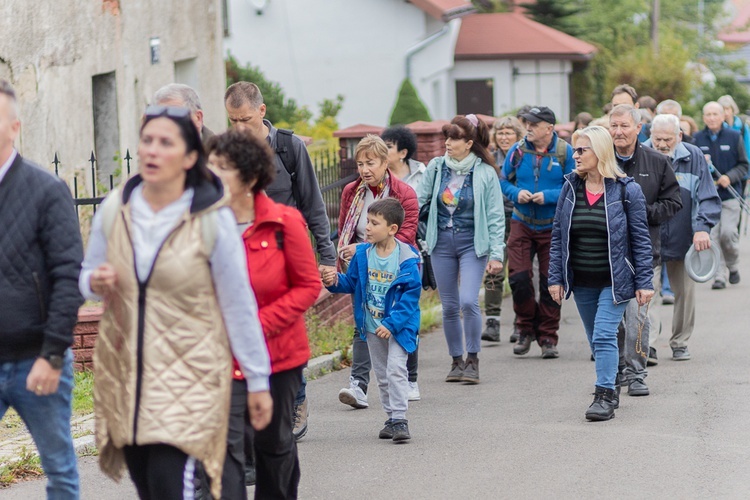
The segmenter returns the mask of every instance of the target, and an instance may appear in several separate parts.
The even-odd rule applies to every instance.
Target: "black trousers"
[[[196,461],[180,450],[170,445],[154,444],[155,445],[131,446],[124,447],[125,460],[132,480],[136,487],[140,500],[183,500],[187,491],[187,498],[192,498],[193,490],[193,479]]]
[[[256,473],[255,499],[297,499],[300,471],[296,443],[293,434],[293,421],[294,401],[300,386],[302,373],[304,366],[300,367],[270,375],[270,393],[273,399],[273,416],[268,426],[262,432],[252,429],[247,415],[241,420],[234,418],[234,411],[230,417],[230,436],[236,436],[235,430],[240,430],[240,435],[236,443],[241,446],[247,444],[242,453],[250,459],[250,448],[254,453]],[[234,479],[236,472],[231,473],[232,479],[227,479],[227,463],[225,462],[223,481],[230,480],[234,483],[238,481],[244,486],[244,468],[239,475],[239,479]],[[225,490],[227,483],[222,483]]]

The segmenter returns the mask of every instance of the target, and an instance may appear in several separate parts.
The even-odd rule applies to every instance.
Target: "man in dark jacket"
[[[711,247],[710,231],[718,223],[721,212],[721,202],[702,152],[697,146],[682,143],[682,133],[677,115],[665,114],[656,116],[652,124],[651,142],[656,150],[670,158],[678,181],[683,206],[674,217],[661,226],[661,253],[675,297],[670,343],[674,360],[689,360],[690,355],[687,349],[687,342],[692,334],[695,322],[694,281],[687,275],[684,265],[685,254],[693,244],[697,252],[707,250]],[[659,331],[650,336],[649,359],[657,360],[655,345]]]
[[[48,498],[77,499],[79,495],[79,481],[70,427],[73,375],[71,346],[79,307],[83,303],[77,285],[83,254],[80,231],[69,189],[60,179],[21,157],[13,147],[20,127],[14,89],[4,80],[0,80],[0,228],[0,367],[0,419],[11,405],[23,419],[38,449],[43,468],[48,478],[47,491]]]
[[[660,252],[661,243],[660,232],[661,225],[670,219],[682,206],[678,183],[668,158],[651,148],[640,144],[637,137],[641,127],[640,114],[632,105],[617,105],[610,114],[610,132],[613,138],[616,158],[621,169],[641,186],[647,205],[647,215],[652,245],[654,273],[654,288],[657,295],[660,288],[661,265]],[[645,396],[650,393],[644,380],[647,375],[646,366],[648,354],[649,336],[652,327],[656,333],[661,328],[657,301],[652,301],[646,315],[647,308],[639,308],[636,302],[632,301],[626,310],[624,322],[618,334],[623,382],[628,385],[628,394],[632,396]]]
[[[156,91],[152,99],[152,104],[162,106],[186,107],[190,110],[192,120],[199,132],[204,146],[209,139],[215,135],[204,123],[204,115],[200,99],[196,91],[188,85],[175,83],[171,83],[162,87]]]
[[[708,102],[703,109],[703,120],[707,127],[695,134],[695,145],[699,147],[717,173],[718,194],[722,201],[722,209],[720,221],[712,230],[712,238],[720,242],[722,258],[711,289],[724,289],[726,285],[726,270],[730,271],[728,278],[730,284],[736,284],[740,282],[739,265],[739,235],[740,203],[727,188],[733,187],[738,194],[743,194],[743,182],[748,172],[748,161],[741,133],[728,127],[724,122],[724,108],[717,102]]]

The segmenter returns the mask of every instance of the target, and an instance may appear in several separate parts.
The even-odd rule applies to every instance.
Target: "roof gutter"
[[[406,78],[411,80],[411,64],[413,56],[420,52],[442,37],[448,34],[450,30],[450,26],[446,23],[439,31],[427,37],[408,49],[406,53],[405,69],[406,71]]]

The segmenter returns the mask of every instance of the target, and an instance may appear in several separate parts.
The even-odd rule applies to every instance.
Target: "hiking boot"
[[[655,348],[653,347],[649,347],[649,352],[647,362],[647,366],[654,366],[658,364],[657,352]]]
[[[408,401],[420,401],[421,397],[418,384],[415,380],[415,382],[408,382],[409,386],[409,390],[407,395]]]
[[[530,349],[531,344],[533,340],[533,336],[529,334],[521,334],[513,350],[514,354],[519,355],[524,355],[528,353]]]
[[[478,368],[479,363],[478,358],[467,358],[464,366],[463,373],[460,381],[469,384],[477,384],[480,382]]]
[[[716,290],[725,289],[726,287],[726,283],[722,281],[714,281],[714,282],[711,287],[712,290]]]
[[[647,396],[651,393],[642,378],[635,378],[629,383],[628,388],[628,396]]]
[[[728,280],[730,284],[738,284],[740,281],[740,276],[739,271],[730,271]]]
[[[665,305],[673,305],[675,302],[675,298],[673,294],[666,294],[662,296],[662,304]]]
[[[405,442],[411,438],[408,427],[408,420],[392,420],[392,440],[397,443],[400,442]]]
[[[614,394],[614,390],[597,386],[595,389],[594,399],[585,414],[585,419],[592,421],[605,421],[614,418],[614,405],[613,400]]]
[[[482,334],[481,339],[482,340],[493,342],[500,342],[500,324],[495,318],[491,318],[486,320],[486,328]]]
[[[361,389],[356,379],[350,376],[350,387],[341,389],[338,396],[341,403],[351,406],[356,409],[366,408],[369,406],[366,393]]]
[[[513,332],[510,337],[509,340],[510,343],[515,343],[517,342],[519,338],[519,334],[518,330],[517,330],[514,325],[514,329]]]
[[[451,369],[445,380],[447,382],[459,382],[462,380],[464,368],[464,363],[463,359],[462,359],[452,361]]]
[[[541,347],[542,352],[541,357],[544,359],[554,359],[559,357],[559,353],[555,345],[551,343],[544,343]]]
[[[296,442],[304,437],[308,430],[308,422],[309,410],[307,397],[305,398],[302,403],[295,405],[293,419],[293,434]]]
[[[385,421],[384,428],[380,431],[378,435],[379,439],[393,439],[393,419],[389,419]]]
[[[679,361],[690,360],[691,356],[687,348],[688,347],[677,347],[672,349],[673,354],[672,355],[672,360]]]

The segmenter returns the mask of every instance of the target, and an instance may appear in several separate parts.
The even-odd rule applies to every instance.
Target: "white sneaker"
[[[338,395],[340,402],[351,406],[356,409],[368,408],[367,396],[354,378],[350,376],[350,387],[341,389]]]
[[[418,384],[417,382],[409,382],[408,401],[418,401],[422,398],[421,397]]]

